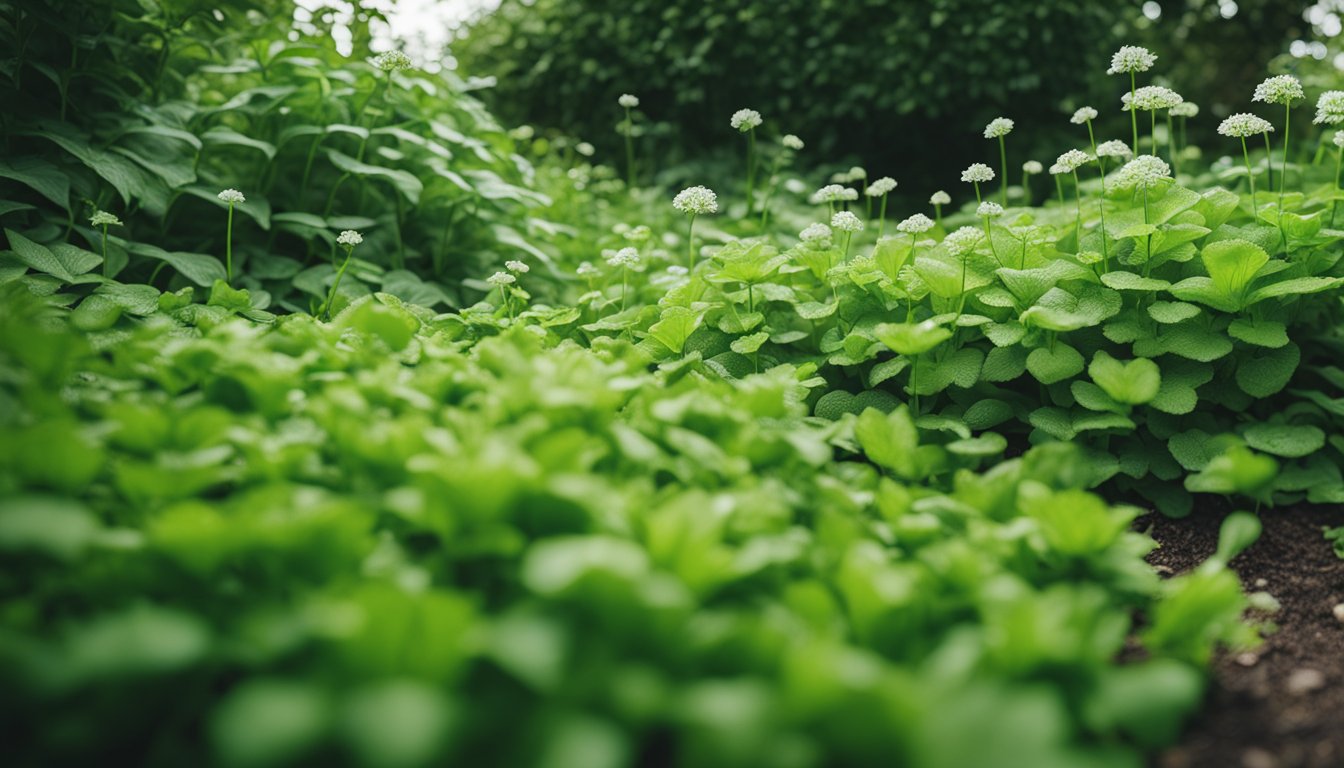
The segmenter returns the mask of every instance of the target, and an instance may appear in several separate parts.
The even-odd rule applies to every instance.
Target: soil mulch
[[[1180,743],[1155,757],[1152,768],[1344,768],[1344,621],[1335,617],[1333,607],[1344,602],[1344,560],[1338,559],[1322,536],[1322,527],[1344,525],[1344,508],[1305,506],[1261,512],[1264,530],[1258,542],[1230,563],[1248,590],[1269,592],[1282,606],[1272,619],[1277,628],[1254,653],[1222,653],[1215,661],[1215,670],[1203,710],[1190,722]],[[1180,573],[1199,564],[1215,551],[1219,526],[1227,513],[1199,508],[1187,518],[1177,520],[1154,514],[1139,519],[1138,526],[1147,530],[1161,544],[1148,558],[1162,572]]]

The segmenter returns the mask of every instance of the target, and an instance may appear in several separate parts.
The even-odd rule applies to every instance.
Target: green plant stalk
[[[762,201],[762,208],[760,224],[761,229],[764,230],[767,225],[769,218],[770,205],[777,185],[777,179],[779,170],[782,163],[782,154],[777,154],[773,163],[769,178],[769,183]]]
[[[1132,129],[1132,155],[1138,156],[1138,142],[1137,115],[1134,106],[1134,101],[1136,89],[1136,79],[1134,71],[1130,71],[1131,87],[1131,96],[1130,105]]]
[[[1268,130],[1263,134],[1266,150],[1267,184],[1270,191],[1272,191],[1274,184],[1272,172],[1272,152],[1271,143]]]
[[[941,204],[934,204],[935,214],[935,222],[938,228],[942,230]]]
[[[1258,208],[1256,198],[1254,177],[1249,158],[1249,153],[1244,136],[1240,138],[1243,150],[1243,155],[1245,163],[1250,190],[1250,195],[1252,200],[1253,214],[1254,218],[1258,220]]]
[[[979,186],[979,182],[973,182],[973,185],[975,192],[977,200],[977,204],[981,204],[983,202],[980,191]]]
[[[998,256],[993,242],[989,217],[982,217],[984,225],[986,240],[990,247],[991,252],[996,261],[1002,267],[1004,266],[1003,262]]]
[[[1180,173],[1180,166],[1179,155],[1174,144],[1175,140],[1175,132],[1173,126],[1173,119],[1169,109],[1166,117],[1168,132],[1168,149],[1174,172],[1174,176],[1178,177]]]
[[[1158,155],[1158,144],[1156,136],[1156,110],[1150,110],[1150,124],[1151,122],[1150,132],[1151,150],[1150,154],[1155,157]]]
[[[747,171],[747,214],[751,215],[754,209],[755,154],[755,132],[753,127],[748,132]]]
[[[329,291],[327,299],[322,306],[319,313],[320,316],[330,319],[330,312],[339,286],[351,260],[353,251],[353,246],[346,246],[347,253],[346,257],[337,271],[336,277]]]
[[[920,413],[919,402],[919,396],[917,388],[917,382],[918,356],[911,356],[911,373],[910,386],[912,398],[912,405],[914,417],[918,417]]]
[[[226,233],[226,283],[231,284],[232,274],[232,255],[231,238],[234,208],[234,203],[229,203]]]
[[[883,235],[885,223],[885,216],[887,208],[887,194],[882,195],[882,196],[879,208],[879,228],[877,238],[880,241]]]
[[[1029,180],[1032,175],[1024,170],[1022,176],[1022,186],[1024,199],[1023,204],[1028,207],[1030,207],[1032,203],[1030,186],[1029,185]]]
[[[103,275],[110,277],[109,270],[109,266],[107,258],[107,248],[108,226],[107,224],[103,224],[101,228],[102,229],[101,248],[101,253],[103,261]]]
[[[1109,271],[1108,258],[1108,251],[1104,213],[1104,206],[1106,195],[1105,181],[1106,177],[1104,161],[1097,151],[1092,121],[1088,119],[1086,123],[1093,157],[1097,159],[1101,184],[1101,196],[1098,203],[1100,222],[1100,233],[1102,245],[1103,265],[1103,275]]]
[[[1282,157],[1279,184],[1279,212],[1281,220],[1283,210],[1283,201],[1286,188],[1286,176],[1287,172],[1286,168],[1289,152],[1289,139],[1291,108],[1290,103],[1285,105],[1285,126]],[[1280,222],[1280,228],[1282,231],[1282,225]]]
[[[628,287],[628,267],[623,265],[622,268],[622,284],[621,303],[620,310],[624,311],[626,304],[626,298]],[[501,291],[503,291],[503,286],[501,286]]]
[[[1078,252],[1081,253],[1082,248],[1081,243],[1083,234],[1082,229],[1081,190],[1079,177],[1076,168],[1072,171],[1075,182],[1076,222],[1076,236]]]
[[[627,188],[633,190],[635,187],[635,174],[633,141],[632,133],[633,129],[633,120],[631,111],[629,107],[625,107],[625,140],[627,171]]]
[[[695,214],[691,214],[689,218],[687,242],[688,240],[688,257],[687,262],[688,272],[694,269],[695,264],[694,247],[694,232]]]
[[[1056,183],[1058,195],[1061,206],[1066,204],[1063,188],[1062,181],[1059,174],[1053,174]]]
[[[842,263],[847,263],[848,252],[852,241],[853,233],[846,230],[845,237],[845,243],[842,255]]]
[[[1337,156],[1336,169],[1334,175],[1337,189],[1344,192],[1344,182],[1341,182],[1341,169],[1344,164],[1344,146],[1337,147]],[[1330,221],[1333,228],[1335,219],[1339,206],[1339,201],[1337,198],[1332,205],[1332,211]]]
[[[749,313],[754,313],[754,285],[750,282],[746,282],[745,284],[748,294],[748,305]]]
[[[1145,278],[1149,276],[1152,264],[1152,254],[1151,247],[1152,233],[1146,234],[1146,255],[1143,274]],[[1145,225],[1150,224],[1150,217],[1148,203],[1148,188],[1145,184],[1143,188],[1143,199],[1144,221]]]
[[[1005,137],[1001,134],[998,138],[1001,160],[1001,191],[1002,205],[1006,208],[1008,205],[1008,179],[1006,157]]]

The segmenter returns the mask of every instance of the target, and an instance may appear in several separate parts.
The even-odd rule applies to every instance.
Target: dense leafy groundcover
[[[89,335],[12,284],[0,303],[5,443],[0,453],[0,546],[6,559],[0,651],[7,744],[18,765],[120,758],[143,764],[267,765],[313,760],[396,766],[457,759],[493,764],[613,766],[627,764],[794,766],[843,764],[1139,766],[1138,749],[1170,740],[1202,695],[1202,668],[1215,642],[1253,643],[1238,582],[1223,564],[1259,532],[1253,516],[1231,518],[1219,553],[1199,570],[1164,583],[1141,561],[1153,542],[1129,527],[1138,509],[1110,506],[1083,490],[1092,473],[1077,451],[1059,443],[980,472],[919,435],[906,410],[825,424],[805,419],[805,371],[788,365],[728,382],[697,358],[652,370],[633,344],[616,339],[585,350],[531,322],[472,344],[455,316],[437,316],[384,294],[358,301],[330,324],[295,314],[261,326],[216,305],[188,313],[167,293],[141,323]],[[929,484],[911,462],[961,468]],[[841,461],[862,443],[876,463]]]

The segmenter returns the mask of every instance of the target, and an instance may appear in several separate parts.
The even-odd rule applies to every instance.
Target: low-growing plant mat
[[[1344,515],[1342,507],[1301,506],[1264,513],[1261,539],[1230,563],[1248,590],[1267,590],[1282,606],[1273,619],[1278,628],[1255,653],[1221,653],[1215,663],[1215,679],[1208,692],[1205,709],[1191,723],[1180,744],[1155,757],[1153,765],[1162,768],[1336,768],[1344,764],[1344,625],[1333,616],[1332,607],[1344,601],[1344,564],[1321,541],[1322,526],[1338,526]],[[1136,523],[1162,545],[1148,557],[1158,569],[1181,573],[1197,565],[1215,549],[1223,512],[1201,508],[1187,519],[1171,519],[1155,513]]]

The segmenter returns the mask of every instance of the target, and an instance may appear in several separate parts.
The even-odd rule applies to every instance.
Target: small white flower
[[[1069,121],[1074,124],[1084,124],[1097,118],[1099,113],[1095,108],[1089,106],[1085,106],[1076,110]]]
[[[858,166],[852,166],[845,175],[845,178],[850,182],[860,181],[867,178],[867,174],[866,169]]]
[[[856,201],[859,197],[859,193],[857,189],[850,187],[844,187],[838,194],[838,200],[844,202]]]
[[[1049,167],[1048,171],[1050,175],[1060,175],[1070,173],[1070,170],[1057,162]]]
[[[1097,155],[1100,157],[1109,157],[1128,158],[1132,155],[1132,151],[1129,145],[1122,141],[1116,140],[1109,140],[1097,146]]]
[[[643,243],[648,241],[652,236],[652,230],[646,225],[641,224],[623,233],[624,240],[634,243]]]
[[[620,249],[606,259],[608,264],[614,267],[636,267],[639,263],[640,259],[638,250],[632,247],[626,247]]]
[[[1170,166],[1166,162],[1154,155],[1142,155],[1123,166],[1117,175],[1120,182],[1123,186],[1131,186],[1139,188],[1149,188],[1157,185],[1161,180],[1170,178],[1171,172]]]
[[[390,51],[378,55],[373,60],[373,65],[384,72],[389,72],[410,69],[412,65],[411,61],[407,55],[400,51]]]
[[[1175,117],[1191,118],[1197,116],[1199,112],[1199,106],[1193,102],[1188,101],[1184,101],[1170,108],[1170,114]]]
[[[1344,131],[1336,131],[1333,137],[1333,142],[1336,147],[1344,148]]]
[[[717,196],[715,192],[704,186],[693,186],[683,190],[674,197],[673,205],[676,210],[686,214],[695,215],[716,213],[718,209]]]
[[[1004,215],[1004,208],[999,204],[994,202],[986,201],[979,204],[975,215],[986,218],[997,218]]]
[[[1225,136],[1243,138],[1273,131],[1273,126],[1269,121],[1249,113],[1238,113],[1225,118],[1218,127],[1218,133]]]
[[[595,148],[591,143],[584,141],[586,142],[580,142],[575,145],[575,151],[579,154],[585,157],[592,157],[595,153]]]
[[[520,274],[530,272],[530,267],[526,263],[516,260],[509,260],[504,264],[509,271]]]
[[[843,199],[846,188],[839,184],[829,184],[819,189],[808,199],[813,204],[831,203],[840,201]]]
[[[217,195],[218,199],[231,205],[236,204],[240,204],[245,202],[245,198],[243,194],[237,190],[230,188],[222,191]]]
[[[687,275],[689,272],[688,268],[683,265],[675,264],[673,265],[669,265],[666,269],[667,274],[678,277]]]
[[[969,183],[984,182],[992,181],[995,177],[994,171],[988,166],[982,163],[974,163],[961,173],[961,181]]]
[[[491,277],[487,278],[487,282],[495,286],[501,287],[512,284],[516,282],[516,278],[512,275],[505,272],[495,272]]]
[[[1170,109],[1183,102],[1183,97],[1171,89],[1160,86],[1144,86],[1137,89],[1132,96],[1128,93],[1123,94],[1121,98],[1124,111],[1129,111],[1134,107],[1146,111],[1153,111],[1163,109]]]
[[[1072,172],[1091,161],[1092,158],[1085,152],[1075,149],[1071,149],[1060,155],[1057,160],[1056,165],[1064,169],[1064,172]]]
[[[1113,55],[1110,68],[1107,70],[1107,74],[1131,73],[1144,72],[1150,69],[1156,62],[1157,56],[1147,49],[1139,46],[1123,46]]]
[[[1031,160],[1024,162],[1022,169],[1027,174],[1034,175],[1042,173],[1044,169],[1042,164],[1038,161]]]
[[[730,121],[731,127],[741,132],[745,133],[759,127],[763,122],[760,113],[752,109],[741,109],[734,113]]]
[[[810,245],[825,243],[829,244],[832,235],[831,230],[826,224],[820,223],[813,223],[804,228],[799,235],[801,241]]]
[[[1325,124],[1336,125],[1344,123],[1344,91],[1338,90],[1330,90],[1322,93],[1317,102],[1314,124]]]
[[[804,143],[798,136],[791,134],[787,134],[781,138],[781,143],[785,148],[796,151],[801,151],[804,147]]]
[[[117,216],[108,212],[100,210],[96,210],[92,215],[90,219],[90,224],[95,227],[110,226],[122,226],[122,223]]]
[[[882,177],[875,180],[869,184],[866,191],[866,195],[870,197],[880,197],[889,193],[897,187],[897,182],[893,179],[889,177]]]
[[[632,109],[638,107],[640,103],[639,97],[629,94],[623,94],[618,98],[618,102],[621,107],[628,109]]]
[[[1011,133],[1014,127],[1014,121],[1010,119],[1002,117],[998,117],[989,122],[983,132],[984,138],[989,139],[1003,137]]]
[[[337,236],[337,243],[352,248],[362,243],[362,235],[358,231],[352,230],[344,230]]]
[[[900,222],[897,226],[897,230],[903,233],[910,234],[921,234],[928,231],[935,226],[935,222],[923,214],[915,214]]]
[[[600,271],[589,261],[584,261],[576,268],[576,274],[581,277],[591,277],[599,275]]]
[[[970,226],[964,226],[945,236],[944,246],[955,256],[964,256],[973,251],[982,238],[982,233],[978,228]]]
[[[1268,78],[1255,87],[1252,100],[1270,103],[1287,105],[1296,100],[1305,99],[1305,94],[1301,82],[1295,77],[1291,75],[1279,75]]]
[[[853,213],[849,211],[841,211],[834,214],[831,221],[831,227],[836,230],[850,233],[863,230],[864,226],[863,222]]]
[[[936,206],[950,204],[951,202],[951,198],[947,192],[940,190],[932,194],[929,200],[929,203]]]

